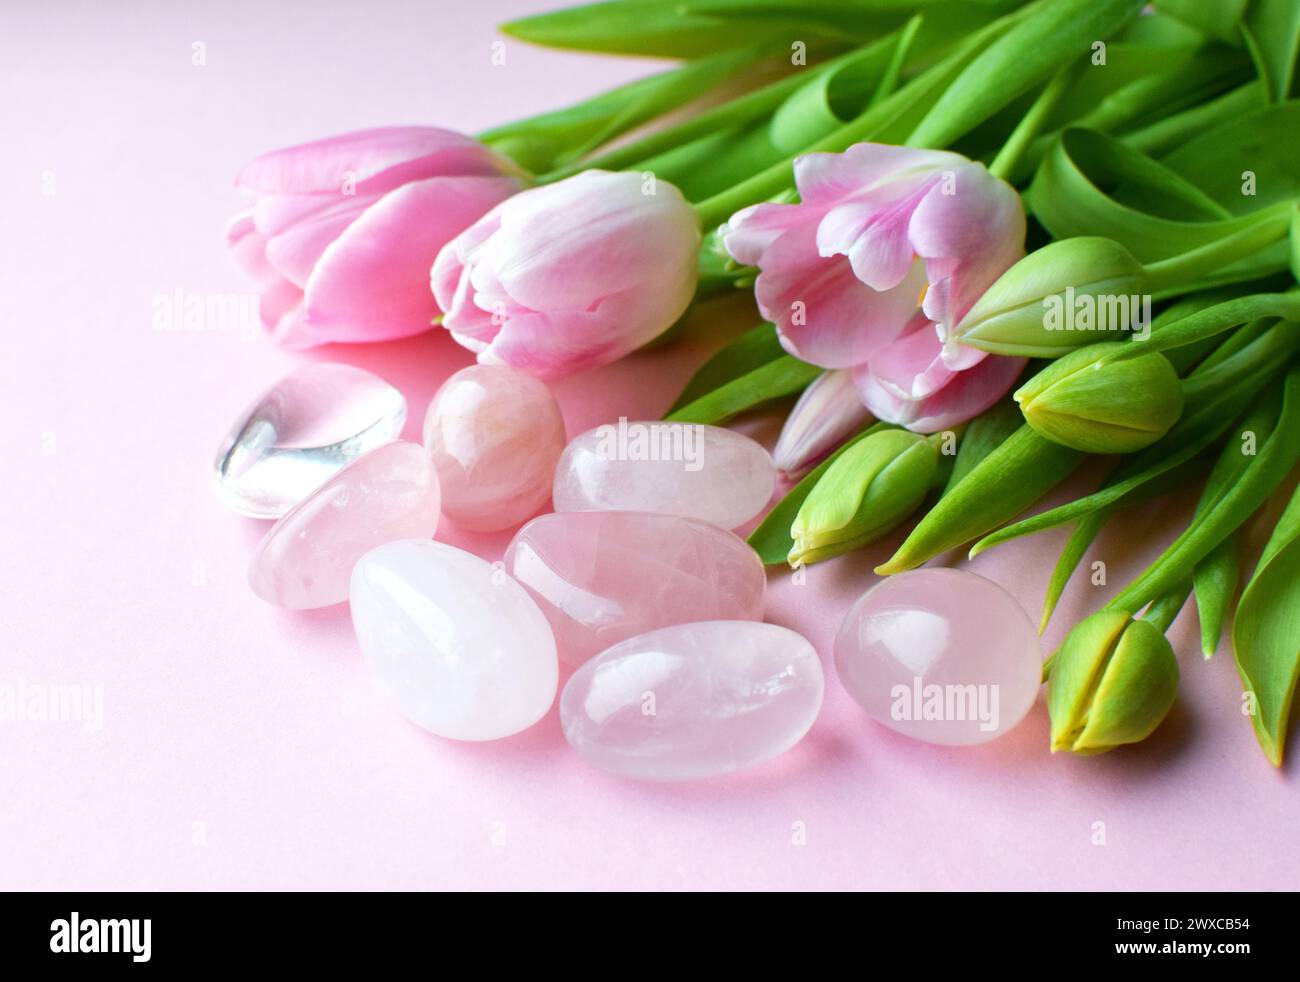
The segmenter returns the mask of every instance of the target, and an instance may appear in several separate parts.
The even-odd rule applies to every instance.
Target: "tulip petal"
[[[695,213],[675,186],[659,181],[649,194],[640,174],[586,171],[565,182],[520,193],[500,214],[500,229],[486,246],[482,265],[490,268],[502,291],[521,307],[546,311],[586,310],[604,298],[623,292],[644,281],[647,269],[656,269],[658,276],[675,281],[694,276],[699,233]]]
[[[427,330],[439,310],[429,288],[430,267],[444,245],[518,187],[516,180],[505,178],[467,177],[440,177],[409,183],[384,196],[356,219],[325,249],[307,283],[305,302],[305,327],[326,340],[373,341],[409,336]]]
[[[764,253],[781,235],[801,224],[816,224],[820,219],[820,212],[796,205],[765,203],[748,207],[736,213],[720,230],[723,245],[736,262],[746,265],[757,265],[762,262]]]
[[[1025,218],[1019,196],[1009,185],[990,174],[982,165],[967,162],[953,173],[953,182],[932,188],[913,212],[908,233],[913,250],[926,261],[930,286],[922,304],[927,316],[947,333],[992,283],[1024,254]]]
[[[251,209],[233,216],[226,229],[227,245],[236,264],[243,273],[259,285],[275,282],[281,278],[268,261],[266,255],[267,239],[256,229]]]
[[[997,356],[990,356],[971,369],[956,373],[939,389],[924,399],[910,400],[901,398],[873,375],[870,363],[854,370],[854,380],[863,401],[879,419],[901,425],[914,432],[931,433],[950,428],[970,419],[992,406],[1011,388],[1026,363],[1026,359]]]
[[[872,417],[858,396],[850,371],[834,370],[822,374],[804,390],[785,422],[772,454],[778,470],[789,476],[796,476],[864,425]]]
[[[465,134],[433,127],[387,127],[352,132],[273,151],[251,161],[238,175],[236,185],[259,192],[278,194],[309,194],[354,189],[359,193],[384,193],[411,181],[442,175],[489,176],[510,172],[510,165],[492,151]]]
[[[777,325],[783,347],[797,357],[824,368],[847,368],[861,363],[899,335],[915,311],[917,297],[924,284],[924,270],[918,262],[900,285],[886,292],[875,291],[857,279],[846,257],[821,258],[815,253],[815,229],[801,227],[781,237],[768,250],[754,290],[762,314]]]
[[[505,364],[544,380],[560,377],[615,361],[653,339],[664,328],[661,318],[647,319],[637,289],[606,299],[591,311],[524,312],[507,317],[490,344],[479,353],[478,360],[486,364]]]
[[[876,381],[901,400],[922,400],[933,394],[948,383],[955,373],[942,360],[943,347],[934,324],[920,312],[899,338],[876,353],[870,360],[871,373]]]
[[[871,143],[858,143],[841,153],[812,153],[799,156],[794,162],[795,181],[802,203],[827,205],[858,196],[884,182],[910,181],[931,171],[952,169],[969,163],[966,158],[954,153]]]
[[[301,288],[305,287],[317,262],[327,247],[341,235],[377,198],[371,196],[350,196],[337,199],[317,209],[302,219],[287,225],[277,234],[271,235],[266,246],[266,258],[278,273]]]

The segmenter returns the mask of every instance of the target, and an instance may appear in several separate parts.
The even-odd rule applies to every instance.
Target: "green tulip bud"
[[[1159,725],[1173,705],[1180,672],[1171,645],[1157,626],[1145,620],[1136,620],[1126,611],[1105,608],[1080,622],[1069,634],[1051,662],[1047,699],[1051,723],[1051,751],[1065,750],[1085,755],[1102,753],[1120,745],[1142,741]]]
[[[1064,446],[1090,453],[1130,453],[1152,444],[1166,434],[1181,415],[1185,398],[1177,372],[1164,354],[1154,353],[1113,363],[1106,359],[1129,346],[1118,342],[1108,342],[1077,349],[1051,363],[1022,386],[1013,396],[1030,426],[1041,435]]]
[[[954,329],[955,341],[998,355],[1053,358],[1066,351],[1097,340],[1098,331],[1134,330],[1140,334],[1149,330],[1150,300],[1147,275],[1141,263],[1115,241],[1099,237],[1079,237],[1056,241],[1022,258],[989,287]]]
[[[868,435],[836,458],[805,499],[790,528],[793,545],[787,559],[793,567],[824,560],[869,543],[895,528],[920,505],[931,485],[938,467],[939,453],[935,439],[898,429],[887,429]]]

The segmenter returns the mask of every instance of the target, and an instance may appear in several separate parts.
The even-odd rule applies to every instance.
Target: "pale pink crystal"
[[[906,735],[930,743],[957,745],[983,743],[1011,730],[1025,717],[1036,699],[1041,682],[1042,658],[1037,632],[1018,602],[998,584],[968,571],[938,568],[917,570],[890,577],[866,592],[847,613],[835,642],[834,655],[838,677],[853,698],[879,722]]]
[[[559,407],[545,384],[522,372],[503,366],[475,365],[455,373],[442,385],[430,406],[424,424],[424,439],[440,478],[443,513],[464,528],[479,531],[494,531],[515,526],[538,512],[549,501],[556,463],[564,447],[565,429]]]
[[[561,720],[567,740],[589,763],[624,776],[648,780],[670,781],[706,778],[738,770],[782,754],[800,741],[814,723],[822,702],[825,678],[817,653],[803,637],[783,627],[755,622],[714,621],[673,626],[635,637],[608,649],[576,671],[563,690],[560,703]]]
[[[552,625],[562,661],[579,665],[612,644],[653,629],[692,621],[761,619],[766,578],[762,562],[750,546],[733,534],[703,522],[673,516],[631,512],[574,512],[543,515],[524,526],[510,543],[504,558],[506,571],[529,590]]]
[[[554,508],[557,512],[615,510],[656,512],[698,519],[728,530],[738,527],[759,513],[770,501],[777,472],[769,454],[752,439],[724,428],[695,424],[620,420],[616,423],[604,424],[577,436],[566,448],[557,467],[553,491]]]
[[[409,540],[387,543],[367,553],[356,564],[351,581],[351,614],[361,650],[382,684],[414,723],[439,735],[458,740],[491,740],[517,733],[541,719],[553,703],[558,684],[558,662],[550,628],[534,602],[520,586],[482,558],[446,544],[429,541]]]
[[[276,606],[298,609],[319,608],[347,600],[352,566],[365,552],[385,542],[407,538],[432,538],[438,525],[440,495],[437,475],[422,446],[399,440],[366,453],[339,472],[272,526],[254,554],[249,571],[249,584],[259,597]]]

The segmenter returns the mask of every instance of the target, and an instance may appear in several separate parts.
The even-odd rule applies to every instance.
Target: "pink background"
[[[372,685],[355,646],[346,606],[305,615],[261,604],[245,586],[246,560],[266,525],[224,512],[211,491],[211,458],[224,431],[251,398],[306,356],[352,361],[390,378],[409,398],[412,436],[439,381],[470,359],[445,336],[297,355],[220,322],[192,331],[156,328],[156,298],[246,292],[222,245],[222,224],[239,204],[230,180],[241,163],[263,150],[365,125],[434,123],[470,131],[577,99],[648,70],[647,63],[506,46],[506,66],[492,66],[493,23],[546,3],[7,3],[0,59],[5,74],[4,231],[0,249],[0,392],[3,446],[0,682],[102,684],[105,725],[94,733],[73,722],[0,721],[0,888],[1276,888],[1300,886],[1296,765],[1275,772],[1255,745],[1228,650],[1203,664],[1190,612],[1171,632],[1185,671],[1179,707],[1145,746],[1089,760],[1049,756],[1043,704],[1009,737],[976,749],[945,749],[912,742],[869,721],[831,678],[824,711],[806,741],[781,759],[729,779],[689,786],[646,786],[610,778],[583,765],[564,744],[555,714],[522,736],[487,746],[447,743],[408,724]],[[715,342],[695,340],[556,385],[571,434],[617,416],[656,416]],[[804,632],[826,659],[840,618],[891,545],[810,569],[806,586],[772,575],[768,619]],[[1035,613],[1060,537],[1048,534],[1000,548],[971,565],[1003,583]],[[1139,567],[1137,548],[1166,541],[1190,502],[1128,515],[1093,549],[1119,585]],[[1048,641],[1106,595],[1083,580],[1072,584]],[[495,560],[508,536],[448,538]],[[770,440],[775,423],[757,419],[747,427]],[[193,42],[206,44],[206,65],[191,64]],[[727,319],[700,317],[702,332]]]

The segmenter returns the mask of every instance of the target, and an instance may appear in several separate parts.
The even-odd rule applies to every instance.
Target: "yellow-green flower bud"
[[[805,499],[791,527],[792,548],[787,559],[792,566],[807,565],[858,548],[886,534],[909,516],[923,500],[937,471],[939,452],[934,439],[895,428],[868,435],[836,458]]]
[[[1067,750],[1086,755],[1102,753],[1120,745],[1142,741],[1159,725],[1173,705],[1180,672],[1171,646],[1159,628],[1145,620],[1135,620],[1125,611],[1105,608],[1080,622],[1069,634],[1051,663],[1047,699],[1051,722],[1051,751]]]
[[[1053,358],[1070,349],[1098,340],[1097,332],[1131,330],[1141,335],[1150,329],[1150,300],[1147,276],[1142,265],[1127,249],[1110,239],[1098,237],[1080,237],[1056,241],[1022,258],[989,287],[953,330],[955,341],[998,355]]]
[[[1059,444],[1090,453],[1130,453],[1147,446],[1164,436],[1180,417],[1185,399],[1177,371],[1163,354],[1154,353],[1113,363],[1106,358],[1128,347],[1116,341],[1088,346],[1065,355],[1041,370],[1014,394],[1026,421],[1039,434]]]

